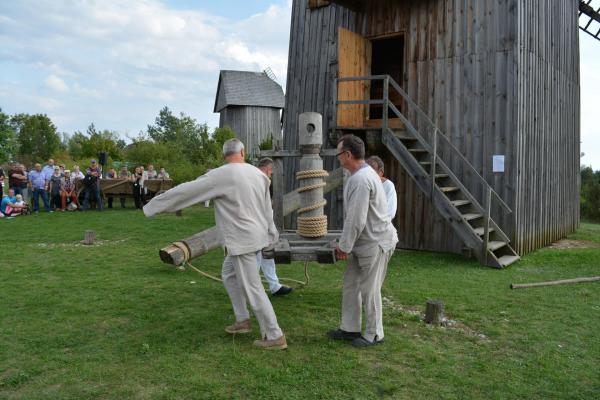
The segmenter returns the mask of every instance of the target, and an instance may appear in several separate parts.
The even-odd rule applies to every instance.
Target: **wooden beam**
[[[186,248],[189,255],[189,260],[202,255],[220,246],[218,238],[218,232],[216,227],[212,227],[208,229],[180,241]],[[169,264],[180,265],[186,261],[186,251],[172,244],[158,251],[162,261]],[[297,189],[283,196],[283,210],[284,216],[292,213],[300,207],[300,196]],[[342,186],[343,180],[343,171],[341,167],[329,173],[331,174],[324,179],[326,186],[322,189],[325,194]],[[314,259],[316,260],[316,254]]]

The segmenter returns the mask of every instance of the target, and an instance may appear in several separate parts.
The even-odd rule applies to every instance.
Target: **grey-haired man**
[[[236,320],[234,324],[225,328],[228,333],[247,333],[251,331],[250,318],[247,306],[248,301],[258,321],[261,332],[261,339],[255,341],[254,345],[265,349],[274,350],[287,348],[286,339],[278,324],[273,308],[261,282],[256,254],[279,238],[274,224],[269,191],[269,180],[259,169],[245,162],[245,153],[243,143],[237,139],[230,139],[223,144],[223,154],[226,164],[209,172],[193,181],[182,184],[152,199],[143,209],[146,216],[151,216],[163,212],[173,212],[210,199],[214,200],[216,226],[227,255],[223,263],[222,272],[223,282],[232,303]]]
[[[380,177],[375,172],[364,160],[365,150],[364,142],[355,135],[345,135],[339,140],[337,148],[337,158],[341,165],[351,173],[344,187],[344,202],[345,216],[343,229],[336,251],[337,259],[348,259],[343,279],[342,306],[342,319],[339,329],[328,332],[328,336],[334,339],[351,340],[354,347],[366,347],[383,342],[384,334],[383,330],[381,288],[386,274],[387,266],[398,240],[396,231],[388,215],[388,205]],[[366,323],[365,333],[361,335],[361,319],[363,306],[365,311]]]

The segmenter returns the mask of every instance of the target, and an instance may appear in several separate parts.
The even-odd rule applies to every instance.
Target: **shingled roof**
[[[215,101],[214,112],[219,112],[224,108],[231,105],[242,106],[258,106],[280,108],[284,108],[284,95],[282,87],[262,72],[222,70],[220,73],[216,97]]]

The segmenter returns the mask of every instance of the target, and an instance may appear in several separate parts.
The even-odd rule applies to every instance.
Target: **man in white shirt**
[[[184,183],[152,199],[143,209],[146,216],[152,216],[164,212],[173,212],[210,199],[214,200],[215,219],[221,242],[227,254],[223,264],[222,275],[224,285],[231,300],[236,320],[234,324],[225,328],[228,333],[247,333],[251,331],[250,316],[247,307],[247,300],[258,321],[261,332],[261,339],[255,341],[254,345],[264,349],[275,350],[288,348],[286,339],[278,324],[274,311],[260,279],[257,255],[262,249],[277,241],[278,233],[274,224],[269,191],[269,179],[257,168],[245,162],[245,153],[243,143],[238,139],[230,139],[223,144],[223,154],[226,164],[213,170],[193,181]]]
[[[291,293],[293,289],[287,286],[281,285],[276,273],[276,267],[274,259],[266,259],[262,257],[262,253],[258,252],[257,257],[260,268],[268,283],[271,294],[278,296],[283,296]],[[258,167],[270,180],[273,170],[273,160],[267,157],[259,160]]]
[[[382,318],[382,310],[381,289],[387,269],[387,265],[393,253],[398,240],[396,231],[388,215],[387,202],[381,180],[372,168],[364,162],[365,146],[361,139],[353,135],[345,135],[339,140],[337,148],[337,157],[342,167],[351,173],[344,186],[344,204],[345,216],[343,229],[336,251],[336,258],[348,260],[343,279],[342,306],[342,318],[340,327],[327,333],[330,338],[341,340],[351,340],[354,347],[366,347],[384,342],[384,336]],[[361,335],[361,319],[363,306],[366,319],[365,333]]]
[[[392,181],[384,177],[384,164],[381,158],[377,156],[370,156],[366,161],[375,171],[381,179],[382,183],[385,193],[388,205],[388,214],[391,221],[395,217],[397,210],[397,194],[394,185]]]

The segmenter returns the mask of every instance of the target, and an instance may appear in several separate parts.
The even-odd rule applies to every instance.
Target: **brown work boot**
[[[266,350],[282,350],[287,348],[287,344],[286,340],[285,335],[283,335],[276,339],[270,340],[266,339],[260,340],[255,340],[253,344],[256,346]]]
[[[237,321],[232,325],[226,327],[225,330],[227,333],[234,334],[248,333],[251,332],[251,323],[250,319],[246,319],[248,320],[241,321]]]

